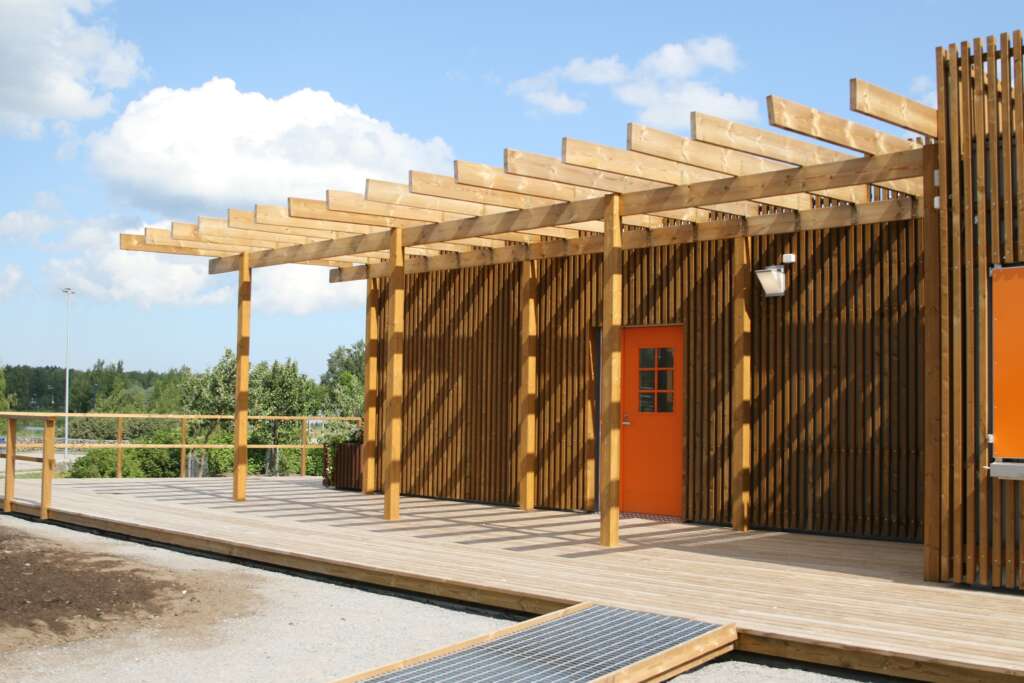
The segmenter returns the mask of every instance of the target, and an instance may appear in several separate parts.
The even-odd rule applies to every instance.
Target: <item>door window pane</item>
[[[660,368],[670,368],[674,367],[673,350],[670,348],[659,348],[658,351],[657,366]]]
[[[651,413],[655,412],[655,393],[651,392],[641,392],[639,398],[640,398],[639,405],[640,412],[645,413]]]
[[[657,374],[657,389],[662,390],[669,390],[673,388],[672,383],[672,370],[659,370]]]
[[[641,348],[639,354],[639,364],[640,368],[655,368],[655,349],[651,348]]]
[[[659,392],[657,395],[657,412],[664,412],[669,413],[673,411],[673,392]]]
[[[640,370],[640,381],[639,385],[641,390],[651,390],[655,389],[655,371],[651,370]]]

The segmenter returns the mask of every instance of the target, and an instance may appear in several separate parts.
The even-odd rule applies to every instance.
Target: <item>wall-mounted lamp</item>
[[[786,290],[786,282],[785,265],[787,265],[795,263],[795,254],[787,253],[782,255],[782,264],[769,266],[765,268],[755,270],[754,272],[762,289],[767,297],[771,298],[783,296]]]

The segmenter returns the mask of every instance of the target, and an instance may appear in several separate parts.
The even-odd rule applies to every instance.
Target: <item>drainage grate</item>
[[[408,683],[432,681],[470,681],[475,683],[516,681],[545,682],[585,682],[603,676],[718,629],[719,625],[680,618],[605,606],[591,606],[554,620],[486,642],[370,678],[365,680]]]

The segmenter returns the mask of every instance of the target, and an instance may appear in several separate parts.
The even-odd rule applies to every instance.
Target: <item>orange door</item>
[[[681,369],[682,365],[682,330],[680,326],[624,327],[623,334],[623,357],[621,455],[621,507],[623,511],[681,517],[683,509],[683,405]]]

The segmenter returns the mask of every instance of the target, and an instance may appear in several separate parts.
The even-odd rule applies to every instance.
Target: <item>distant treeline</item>
[[[5,367],[7,392],[11,399],[12,409],[27,411],[64,411],[65,371],[63,367],[14,365]],[[100,360],[89,370],[71,370],[74,378],[70,388],[69,412],[92,412],[98,399],[111,394],[117,384],[138,386],[149,391],[161,377],[168,374],[154,371],[137,371],[125,370],[122,361],[110,363]],[[178,373],[186,369],[168,372]]]
[[[233,413],[236,361],[234,353],[227,349],[214,365],[198,373],[185,366],[163,372],[125,370],[122,362],[97,361],[90,370],[71,370],[69,412],[227,415]],[[322,415],[361,416],[363,408],[364,346],[361,340],[349,346],[340,346],[328,356],[327,371],[317,380],[300,372],[294,360],[256,363],[250,370],[250,415]],[[64,412],[64,371],[63,367],[0,366],[0,410]],[[170,451],[127,449],[125,476],[175,476],[178,466],[177,453]],[[176,443],[179,437],[177,424],[145,420],[128,423],[125,437],[140,443]],[[251,443],[296,443],[300,423],[256,421],[250,428]],[[251,470],[274,474],[298,471],[294,453],[261,450],[250,451]],[[69,476],[113,476],[114,452],[99,448],[76,460]],[[191,436],[209,444],[231,444],[231,423],[212,421],[194,421]],[[112,421],[85,418],[71,421],[71,437],[107,440],[114,438]],[[219,474],[231,466],[230,448],[196,452],[203,473]],[[349,422],[331,422],[324,437],[329,441],[359,439],[358,430]]]

